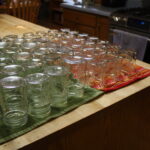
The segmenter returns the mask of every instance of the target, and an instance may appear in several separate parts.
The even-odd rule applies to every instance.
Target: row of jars
[[[8,35],[1,38],[0,45],[0,61],[1,97],[2,119],[5,124],[12,127],[22,126],[27,123],[28,114],[35,118],[43,118],[50,115],[51,109],[56,107],[58,108],[67,106],[68,101],[68,97],[84,97],[84,88],[87,84],[91,86],[95,81],[98,82],[101,89],[114,84],[120,80],[122,80],[122,75],[132,74],[136,73],[134,68],[135,58],[135,52],[130,50],[122,51],[120,50],[119,46],[113,45],[106,41],[102,41],[95,37],[91,37],[86,34],[80,34],[75,31],[71,31],[67,29],[61,29],[60,31],[56,30],[50,30],[47,32],[41,31],[26,33],[19,37],[16,35]]]
[[[115,45],[110,44],[108,41],[102,41],[95,37],[91,37],[86,34],[80,34],[75,31],[71,31],[67,29],[61,29],[61,31],[55,30],[51,30],[47,32],[39,31],[35,33],[24,33],[22,37],[18,37],[17,35],[10,35],[3,37],[1,44],[0,42],[1,48],[1,56],[3,55],[7,57],[7,60],[1,59],[3,61],[7,61],[8,64],[12,62],[16,64],[20,64],[25,67],[27,75],[28,74],[30,66],[34,65],[38,66],[47,65],[63,65],[67,62],[73,61],[72,63],[78,63],[75,65],[79,65],[83,69],[76,70],[79,71],[77,78],[80,79],[81,77],[81,71],[82,73],[82,78],[85,77],[84,82],[89,85],[93,83],[92,79],[100,81],[101,88],[108,86],[101,82],[104,80],[105,76],[111,75],[112,81],[116,82],[122,79],[121,76],[128,75],[136,73],[134,67],[136,56],[135,51],[131,50],[120,50],[120,47]],[[3,51],[3,47],[5,47],[4,54]],[[113,69],[109,69],[110,65]],[[84,69],[84,73],[82,72]]]

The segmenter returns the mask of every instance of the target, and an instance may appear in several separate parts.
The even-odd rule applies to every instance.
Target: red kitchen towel
[[[134,82],[140,79],[150,76],[150,69],[147,69],[143,67],[136,65],[135,70],[136,70],[136,74],[132,75],[122,75],[119,77],[119,81],[117,82],[112,82],[111,79],[105,79],[107,80],[106,83],[107,83],[105,87],[103,88],[101,87],[99,82],[97,81],[92,82],[92,83],[91,87],[95,88],[99,90],[105,91],[106,92],[115,90],[121,88]]]

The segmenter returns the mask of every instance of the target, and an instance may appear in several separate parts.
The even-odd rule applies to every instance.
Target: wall
[[[150,0],[127,0],[126,6],[130,8],[137,7],[146,7],[150,6]]]
[[[127,0],[126,6],[130,8],[131,6],[131,8],[134,7],[140,7],[142,5],[141,0]]]

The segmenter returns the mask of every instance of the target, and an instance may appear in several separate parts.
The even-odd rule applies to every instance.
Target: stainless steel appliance
[[[111,17],[111,21],[110,32],[111,30],[110,36],[113,43],[120,44],[121,47],[124,48],[132,48],[138,51],[138,56],[137,58],[146,62],[150,63],[150,8],[133,8],[131,9],[122,9],[112,13]]]

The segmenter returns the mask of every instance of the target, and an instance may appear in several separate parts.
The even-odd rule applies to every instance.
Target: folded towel
[[[131,33],[124,31],[116,29],[114,29],[112,30],[114,34],[113,35],[113,43],[121,46],[122,49],[132,49],[136,51],[137,53],[137,59],[142,60],[144,59],[144,57],[146,49],[148,38],[149,37],[146,37],[132,33]]]
[[[119,81],[115,82],[114,84],[110,84],[110,82],[107,83],[107,87],[102,88],[100,85],[102,85],[97,81],[93,81],[92,85],[90,86],[92,87],[106,92],[113,91],[126,86],[136,81],[144,78],[150,76],[150,69],[148,69],[138,65],[135,65],[136,74],[130,75],[125,75],[121,76]]]

